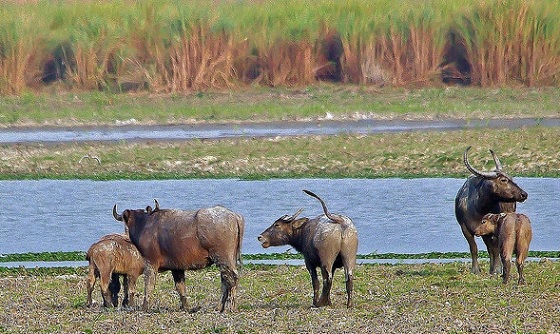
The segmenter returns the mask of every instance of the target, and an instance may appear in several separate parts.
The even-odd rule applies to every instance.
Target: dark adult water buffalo
[[[469,146],[464,152],[463,157],[464,163],[468,170],[472,173],[458,192],[455,201],[455,212],[456,218],[461,227],[462,232],[468,242],[472,259],[472,267],[471,272],[479,274],[480,270],[477,257],[478,251],[474,236],[474,230],[480,224],[484,215],[488,213],[515,212],[516,208],[516,202],[522,202],[527,199],[527,193],[518,186],[511,178],[502,171],[502,166],[498,158],[492,150],[490,150],[496,167],[495,171],[485,172],[478,171],[469,164],[468,156]],[[482,238],[487,247],[490,259],[490,273],[501,273],[502,269],[500,261],[500,256],[499,245],[496,239],[489,235],[483,235]]]
[[[185,282],[185,270],[197,270],[216,264],[221,274],[222,296],[219,309],[222,313],[228,304],[228,309],[235,310],[235,297],[238,280],[237,265],[241,263],[241,246],[244,229],[244,220],[242,216],[222,206],[218,206],[191,211],[162,209],[156,204],[156,210],[150,211],[140,210],[125,210],[122,214],[118,214],[116,204],[113,208],[113,215],[116,220],[124,222],[128,228],[130,237],[145,259],[145,294],[143,306],[144,310],[148,309],[150,295],[154,289],[156,273],[171,270],[177,290],[181,300],[181,309],[187,309]]]
[[[271,246],[290,245],[303,254],[306,267],[311,276],[314,293],[313,306],[318,307],[331,305],[330,293],[334,273],[336,268],[344,267],[346,283],[347,299],[347,308],[352,307],[353,271],[355,267],[358,244],[357,231],[350,218],[342,215],[329,213],[325,204],[319,197],[310,191],[303,190],[309,195],[319,200],[325,213],[314,218],[304,218],[296,219],[303,209],[301,209],[292,216],[285,215],[277,220],[268,228],[259,235],[258,239],[261,243],[262,247],[267,248]],[[319,282],[316,269],[318,266],[321,270],[323,281],[323,288],[319,297]]]

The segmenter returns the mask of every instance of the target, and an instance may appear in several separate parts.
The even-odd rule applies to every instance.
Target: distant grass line
[[[10,262],[61,261],[85,261],[85,252],[81,251],[74,251],[72,252],[52,252],[26,253],[4,254],[0,255],[0,262]],[[358,254],[358,259],[399,259],[403,260],[408,259],[459,259],[470,258],[470,253],[466,252],[430,252],[428,253],[380,253]],[[302,255],[298,253],[272,253],[270,254],[258,253],[256,254],[243,254],[243,260],[292,260],[303,259]],[[560,251],[529,251],[529,257],[540,258],[560,258]],[[488,253],[485,251],[479,251],[479,257],[484,258],[488,258]]]
[[[49,93],[35,94],[27,93],[20,96],[0,96],[0,126],[89,126],[131,124],[189,124],[195,122],[215,122],[222,123],[252,121],[288,121],[323,118],[328,114],[335,118],[356,119],[367,117],[374,119],[411,118],[438,120],[448,118],[468,119],[509,118],[529,117],[534,118],[558,117],[560,101],[560,88],[555,87],[537,88],[506,88],[494,89],[457,87],[413,89],[398,89],[389,87],[375,88],[360,85],[323,83],[296,88],[269,88],[257,87],[242,91],[217,92],[212,91],[191,95],[142,94],[117,94],[105,92]]]

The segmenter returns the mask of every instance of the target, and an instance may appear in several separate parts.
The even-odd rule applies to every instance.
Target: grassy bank
[[[123,179],[239,178],[245,179],[318,177],[323,178],[437,177],[465,177],[469,174],[462,163],[462,154],[468,144],[476,147],[470,154],[471,163],[479,169],[494,169],[493,161],[487,149],[491,148],[497,152],[507,172],[515,176],[558,177],[560,173],[558,162],[558,143],[560,139],[560,128],[535,127],[515,130],[497,130],[479,129],[451,132],[419,132],[357,136],[353,135],[258,139],[236,139],[208,141],[125,143],[111,144],[97,143],[44,145],[12,145],[2,147],[0,154],[0,179],[34,179],[41,178],[64,179],[94,179],[98,180]],[[78,161],[87,153],[100,156],[101,164],[93,160]]]
[[[341,2],[323,1],[155,1],[50,1],[3,1],[0,7],[0,50],[0,94],[18,94],[42,88],[61,78],[64,90],[137,90],[155,92],[194,92],[210,88],[227,89],[251,85],[276,87],[308,84],[319,81],[347,82],[360,84],[437,86],[446,81],[487,87],[500,86],[558,86],[560,51],[558,17],[559,1],[494,0],[453,2],[443,0],[401,1],[378,0],[374,2],[359,0]]]
[[[344,306],[345,295],[343,273],[336,272],[333,287],[333,307],[311,310],[311,285],[308,273],[303,266],[246,266],[242,273],[238,295],[238,313],[220,314],[215,310],[219,295],[219,272],[214,268],[186,273],[187,297],[190,305],[203,307],[198,313],[190,314],[178,310],[179,301],[169,273],[159,275],[151,310],[147,312],[120,309],[104,310],[97,304],[91,309],[86,308],[85,270],[80,270],[62,275],[20,271],[16,276],[0,277],[0,332],[80,332],[85,333],[108,332],[175,333],[188,331],[199,333],[330,332],[347,333],[363,332],[380,333],[426,332],[439,333],[468,333],[497,332],[542,333],[557,332],[560,328],[557,302],[560,297],[557,287],[559,262],[542,261],[528,263],[525,270],[527,285],[519,286],[514,282],[504,287],[499,277],[482,274],[478,276],[469,273],[468,265],[460,263],[411,265],[359,265],[355,272],[355,307],[348,311]],[[138,284],[140,301],[143,295],[143,282],[141,278]],[[93,299],[100,301],[100,293],[96,287]]]
[[[520,88],[488,89],[463,87],[415,89],[372,88],[367,86],[324,84],[317,84],[298,89],[278,88],[257,88],[225,92],[211,91],[190,95],[162,94],[116,94],[100,92],[65,93],[55,92],[8,97],[0,97],[0,127],[21,126],[60,126],[138,124],[167,124],[203,122],[278,121],[286,121],[325,118],[328,114],[335,118],[356,119],[366,118],[377,119],[403,118],[412,119],[433,119],[450,118],[473,119],[531,117],[558,117],[560,113],[560,88]]]

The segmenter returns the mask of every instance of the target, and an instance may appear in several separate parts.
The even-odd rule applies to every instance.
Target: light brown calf
[[[509,213],[494,214],[490,213],[483,216],[481,224],[475,228],[474,232],[476,236],[487,235],[492,235],[497,238],[500,250],[500,255],[503,267],[503,282],[508,284],[511,265],[512,253],[516,253],[516,263],[519,277],[518,284],[524,284],[523,267],[528,254],[530,244],[532,237],[532,230],[529,218],[525,214]]]
[[[137,278],[143,273],[144,267],[144,260],[140,253],[127,235],[117,234],[110,234],[104,236],[97,242],[92,245],[87,252],[86,259],[89,263],[89,272],[87,282],[87,305],[89,308],[92,304],[92,293],[97,278],[99,278],[101,293],[104,301],[103,305],[106,307],[118,305],[118,293],[120,289],[119,275],[123,275],[124,298],[122,304],[124,306],[134,306],[134,297]]]

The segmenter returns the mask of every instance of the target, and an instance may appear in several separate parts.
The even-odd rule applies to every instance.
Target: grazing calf
[[[314,294],[312,306],[317,307],[331,305],[330,294],[333,276],[336,268],[344,267],[345,272],[347,299],[347,308],[353,307],[352,295],[353,287],[353,271],[355,267],[358,242],[357,231],[349,217],[329,213],[323,201],[317,195],[304,189],[305,193],[319,200],[322,205],[324,214],[311,219],[307,218],[295,219],[302,212],[302,208],[292,216],[285,215],[277,220],[268,228],[257,237],[264,249],[273,246],[290,245],[303,254],[306,267],[311,276]],[[319,283],[316,268],[320,266],[323,279],[323,288],[319,297]]]
[[[144,260],[138,250],[127,235],[117,234],[110,234],[104,236],[89,248],[86,255],[86,260],[89,261],[89,272],[87,282],[87,305],[89,308],[92,304],[92,293],[97,278],[99,278],[104,307],[118,306],[118,293],[120,289],[119,275],[123,275],[124,298],[121,306],[134,306],[134,297],[137,278],[143,273],[144,267]]]
[[[530,243],[532,238],[532,230],[529,218],[525,214],[507,213],[494,214],[490,213],[483,216],[481,224],[475,230],[475,235],[481,235],[492,234],[493,238],[497,238],[500,249],[500,254],[503,267],[503,283],[508,283],[511,265],[512,253],[516,253],[516,264],[519,276],[518,280],[518,284],[524,284],[525,280],[523,274],[523,270],[524,262],[527,257]]]

